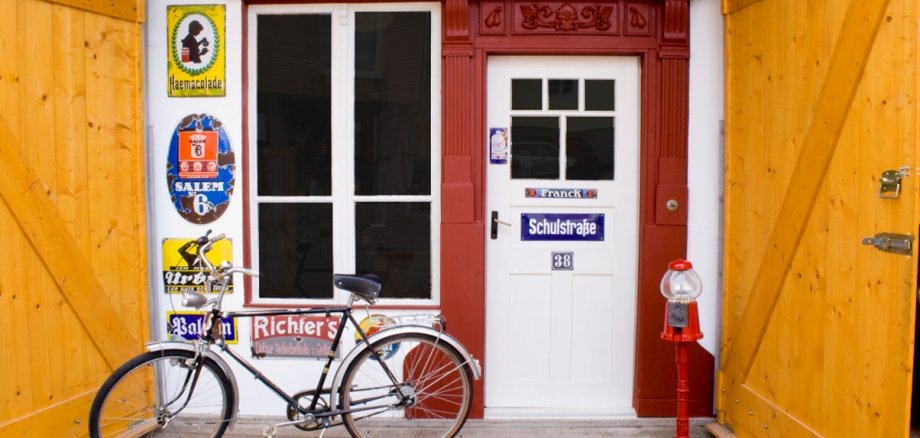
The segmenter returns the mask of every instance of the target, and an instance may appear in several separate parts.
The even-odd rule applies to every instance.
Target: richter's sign
[[[306,315],[274,315],[253,317],[251,323],[252,345],[254,353],[259,356],[278,357],[314,358],[320,359],[327,358],[333,341],[339,328],[340,318]]]

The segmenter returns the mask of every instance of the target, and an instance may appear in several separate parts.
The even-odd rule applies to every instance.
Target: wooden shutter
[[[0,375],[0,436],[73,436],[86,435],[88,410],[96,390],[114,367],[141,351],[149,335],[142,88],[142,1],[74,1],[53,3],[35,0],[0,0],[0,199]]]
[[[861,239],[883,231],[917,236],[918,222],[917,1],[858,0],[724,0],[726,61],[726,213],[722,352],[717,391],[719,419],[739,436],[907,436],[916,288],[917,249],[911,256],[891,254],[863,244]],[[909,170],[898,199],[879,198],[879,178],[883,171],[902,167]]]

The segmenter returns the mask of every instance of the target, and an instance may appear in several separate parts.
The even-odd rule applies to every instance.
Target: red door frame
[[[639,416],[673,416],[676,412],[676,370],[672,345],[659,339],[665,303],[657,288],[669,261],[686,255],[687,227],[687,153],[689,61],[689,0],[615,0],[611,2],[541,2],[510,0],[444,0],[442,47],[442,143],[441,306],[452,332],[479,358],[485,362],[485,241],[484,198],[486,70],[489,55],[637,55],[641,61],[640,233],[638,261],[637,340],[634,404]],[[712,416],[714,357],[694,342],[690,357],[691,371],[690,416]],[[483,416],[483,380],[477,383],[473,418]],[[674,213],[664,207],[669,198],[677,200],[680,206]]]

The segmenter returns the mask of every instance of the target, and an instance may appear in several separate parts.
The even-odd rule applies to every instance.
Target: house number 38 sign
[[[574,270],[574,256],[573,252],[552,252],[552,270]]]

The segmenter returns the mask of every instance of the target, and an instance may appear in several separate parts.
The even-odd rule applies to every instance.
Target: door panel
[[[86,2],[79,8],[35,0],[0,0],[0,159],[0,339],[0,353],[4,358],[0,388],[0,436],[80,436],[86,433],[85,417],[98,387],[114,368],[143,349],[143,342],[149,338],[148,273],[146,236],[144,139],[142,69],[143,5],[126,2]]]
[[[903,167],[917,170],[916,2],[805,2],[765,0],[734,7],[726,2],[728,119],[726,137],[727,170],[722,363],[719,374],[719,419],[741,436],[907,436],[916,285],[916,249],[910,257],[883,252],[861,242],[881,231],[917,235],[917,177],[905,177],[898,199],[880,199],[878,182],[883,171]]]
[[[575,415],[635,415],[632,405],[635,347],[637,242],[638,238],[638,92],[639,76],[638,59],[627,57],[489,57],[488,107],[487,210],[499,216],[495,240],[487,236],[486,359],[486,415],[535,415],[548,410]],[[494,133],[506,129],[508,148],[502,153],[503,140]]]

